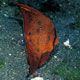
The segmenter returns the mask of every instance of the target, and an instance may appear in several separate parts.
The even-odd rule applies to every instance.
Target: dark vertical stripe
[[[54,45],[57,37],[56,30],[54,27],[54,34],[55,36],[53,42],[53,46],[56,46]]]

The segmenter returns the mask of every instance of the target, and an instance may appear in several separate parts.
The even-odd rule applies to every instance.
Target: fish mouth
[[[25,9],[24,10],[37,15],[37,13],[33,11],[28,8],[22,7],[19,8]]]
[[[31,10],[27,8],[21,7],[23,9],[27,11],[31,12]]]

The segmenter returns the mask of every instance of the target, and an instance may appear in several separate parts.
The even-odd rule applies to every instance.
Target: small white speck
[[[65,41],[64,44],[66,46],[70,48],[71,50],[72,48],[69,42],[69,39]]]
[[[0,50],[1,52],[1,47]]]
[[[77,52],[80,53],[80,51]]]
[[[20,53],[23,54],[23,52]]]
[[[7,3],[3,2],[3,6],[4,5]]]
[[[76,69],[78,67],[75,66],[74,68]]]
[[[32,80],[43,80],[43,78],[41,77],[36,77],[34,78],[30,79]]]
[[[4,14],[5,17],[10,17],[6,14]]]
[[[24,42],[22,39],[21,42]]]
[[[14,40],[13,36],[11,39]]]
[[[0,29],[2,27],[0,24]]]
[[[11,77],[12,80],[15,78],[13,77]]]
[[[21,37],[23,37],[23,34],[20,34]]]
[[[12,54],[9,54],[10,57]]]
[[[58,56],[54,56],[55,60],[57,57]]]
[[[13,48],[15,49],[15,45]]]

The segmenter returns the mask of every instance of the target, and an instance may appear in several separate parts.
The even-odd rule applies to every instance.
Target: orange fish
[[[24,25],[25,37],[27,50],[29,65],[30,63],[30,74],[31,74],[39,67],[43,65],[48,58],[50,54],[50,53],[58,43],[58,39],[54,25],[51,20],[47,17],[45,16],[37,10],[30,7],[26,5],[20,4],[14,4],[19,7],[22,13],[24,20]]]

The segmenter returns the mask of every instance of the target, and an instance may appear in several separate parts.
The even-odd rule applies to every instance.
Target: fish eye
[[[31,32],[29,32],[29,35],[31,35]]]
[[[32,42],[32,39],[30,39],[30,42]]]

